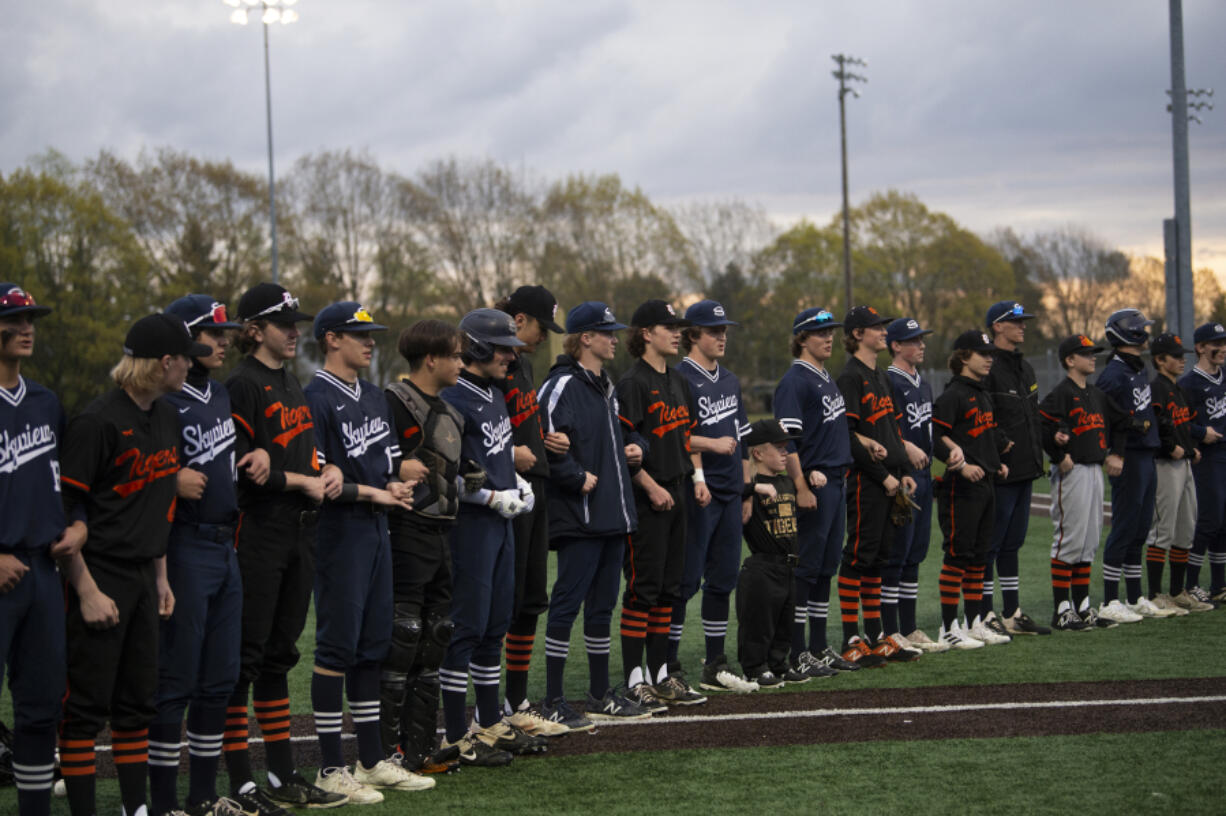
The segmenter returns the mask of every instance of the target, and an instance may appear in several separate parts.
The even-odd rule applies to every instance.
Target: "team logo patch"
[[[713,314],[721,318],[725,316],[725,309],[721,306],[718,305],[713,308]]]
[[[981,339],[985,345],[989,345],[992,343],[985,332],[984,334],[981,334]]]
[[[1093,346],[1093,342],[1089,338],[1084,335],[1080,335],[1079,338],[1080,345],[1084,347],[1089,347]]]
[[[671,304],[666,304],[666,308],[668,312],[672,316],[676,316],[676,312]]]
[[[363,308],[359,307],[353,314],[352,319],[354,322],[365,323],[373,323],[373,320],[369,313]]]
[[[615,320],[611,309],[607,308],[604,312],[603,318],[603,322],[610,323],[615,322]]]
[[[908,329],[914,330],[919,329],[919,325],[917,321],[913,319],[909,319],[906,325]]]

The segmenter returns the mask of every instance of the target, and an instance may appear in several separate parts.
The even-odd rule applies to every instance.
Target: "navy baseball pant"
[[[736,585],[742,545],[741,500],[740,495],[714,494],[706,507],[700,507],[691,494],[687,499],[688,529],[680,602],[672,607],[669,663],[677,660],[677,647],[682,635],[688,601],[702,588],[701,617],[704,632],[707,662],[715,661],[723,654],[730,607],[730,596]]]
[[[1024,543],[1028,528],[1033,485],[1032,481],[996,485],[995,492],[995,516],[991,546],[986,558],[982,607],[985,617],[993,608],[994,593],[993,568],[998,578],[1002,596],[1002,612],[1005,617],[1012,617],[1018,608],[1019,551]]]
[[[846,483],[844,470],[822,469],[827,483],[815,492],[817,504],[814,510],[798,510],[798,542],[799,562],[794,571],[793,601],[794,612],[791,630],[793,661],[806,649],[816,655],[827,648],[827,628],[831,583],[840,566],[846,522]],[[807,482],[810,471],[804,471]],[[806,639],[806,622],[809,627]]]
[[[1126,580],[1128,603],[1136,603],[1141,595],[1141,573],[1145,544],[1153,519],[1156,491],[1156,473],[1153,450],[1128,448],[1125,454],[1123,468],[1119,476],[1109,478],[1112,489],[1112,524],[1105,543],[1103,559],[1104,603],[1118,599],[1119,580],[1122,574]]]
[[[584,637],[589,666],[589,693],[599,701],[609,689],[609,655],[611,644],[611,622],[620,587],[622,564],[627,535],[587,538],[561,538],[553,542],[557,551],[557,574],[549,607],[546,631],[547,701],[552,702],[563,696],[563,670],[569,654],[570,633],[581,606],[584,612]]]

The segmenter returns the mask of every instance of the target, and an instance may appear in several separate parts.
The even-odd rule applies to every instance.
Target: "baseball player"
[[[381,665],[388,652],[392,631],[393,603],[391,557],[386,508],[411,509],[411,485],[398,480],[400,449],[389,420],[386,401],[381,391],[358,375],[369,366],[375,343],[372,333],[384,330],[357,301],[341,301],[323,308],[314,319],[313,333],[324,355],[324,368],[316,372],[304,390],[312,417],[325,500],[319,516],[314,595],[316,614],[316,644],[311,696],[322,761],[315,785],[324,790],[346,795],[351,804],[366,804],[384,801],[380,789],[411,791],[433,788],[436,781],[412,772],[384,756],[379,726],[379,690]],[[341,742],[342,696],[346,693],[357,739],[358,761],[352,774],[344,761]]]
[[[1033,318],[1020,303],[1011,300],[995,303],[987,310],[986,325],[993,342],[995,362],[985,380],[985,388],[991,396],[999,426],[1013,444],[1001,457],[1009,476],[996,480],[995,517],[991,549],[986,559],[982,608],[984,626],[998,635],[1050,635],[1051,629],[1038,623],[1021,611],[1019,603],[1019,552],[1028,530],[1033,482],[1042,474],[1043,464],[1038,407],[1039,398],[1037,380],[1033,367],[1024,358],[1020,348],[1025,339],[1025,322]],[[1002,613],[998,618],[994,610],[994,569],[1000,585]]]
[[[627,697],[625,686],[613,687],[610,682],[609,660],[612,615],[617,599],[626,540],[638,525],[628,461],[640,462],[642,454],[638,445],[626,443],[613,385],[603,367],[614,359],[618,331],[626,328],[603,302],[585,302],[571,309],[567,316],[564,349],[539,390],[546,431],[564,435],[573,442],[565,452],[550,451],[550,546],[557,551],[557,571],[546,625],[546,716],[579,732],[594,728],[590,718],[641,719],[651,715]],[[586,717],[572,708],[563,695],[563,674],[569,653],[570,633],[581,604],[584,612],[583,632],[589,671]]]
[[[1103,464],[1110,476],[1118,476],[1122,469],[1127,419],[1113,401],[1087,380],[1096,367],[1096,355],[1104,350],[1084,335],[1074,335],[1060,342],[1057,355],[1068,375],[1043,398],[1040,409],[1043,425],[1042,443],[1051,461],[1051,516],[1053,524],[1051,571],[1054,605],[1052,628],[1065,631],[1080,631],[1097,627],[1106,628],[1117,626],[1115,622],[1099,618],[1089,599],[1090,570],[1101,538],[1103,507]]]
[[[1226,432],[1226,381],[1223,376],[1223,365],[1226,361],[1226,328],[1217,323],[1205,323],[1194,331],[1194,344],[1198,359],[1194,368],[1178,380],[1187,397],[1189,406],[1196,414],[1191,427],[1192,436],[1198,443],[1202,456],[1200,462],[1193,465],[1196,486],[1198,511],[1193,545],[1188,557],[1187,586],[1189,595],[1201,603],[1226,603],[1226,445],[1221,441]],[[1210,590],[1206,593],[1199,585],[1200,569],[1207,552],[1210,563]]]
[[[790,348],[794,360],[776,388],[773,401],[774,414],[783,428],[796,438],[788,441],[787,472],[793,483],[798,507],[798,562],[794,570],[794,620],[792,630],[791,668],[811,677],[827,676],[830,671],[852,671],[860,668],[858,663],[844,660],[827,642],[827,622],[831,583],[840,562],[845,526],[845,474],[852,461],[843,396],[824,365],[832,354],[835,329],[841,325],[828,310],[814,307],[802,311],[794,318]],[[805,631],[806,621],[810,626],[807,640]]]
[[[1191,431],[1194,414],[1177,380],[1186,372],[1185,354],[1195,353],[1183,347],[1181,338],[1171,333],[1162,333],[1151,342],[1152,363],[1157,373],[1151,384],[1153,407],[1159,430],[1160,447],[1155,459],[1156,476],[1154,521],[1147,542],[1146,562],[1150,602],[1156,607],[1183,617],[1191,611],[1206,611],[1212,607],[1184,596],[1188,554],[1193,542],[1197,512],[1197,500],[1192,467],[1199,462],[1201,455]],[[1163,570],[1169,558],[1171,569],[1169,594],[1162,591]]]
[[[177,475],[177,497],[166,557],[167,577],[176,600],[174,614],[161,625],[155,719],[149,730],[150,781],[153,816],[179,810],[177,785],[184,714],[191,706],[187,729],[190,769],[187,813],[194,814],[232,811],[238,804],[217,800],[216,779],[222,744],[227,702],[239,677],[242,589],[234,543],[238,514],[236,475],[240,468],[258,485],[267,479],[269,458],[266,450],[253,449],[237,460],[234,447],[236,432],[228,394],[221,384],[210,379],[210,373],[222,366],[230,343],[228,331],[240,327],[227,319],[225,305],[208,295],[192,294],[171,302],[165,312],[186,324],[196,342],[209,349],[208,355],[194,358],[182,390],[163,397],[176,410],[181,468]]]
[[[632,317],[628,351],[635,361],[616,387],[620,416],[632,441],[646,440],[642,464],[632,475],[638,522],[624,559],[625,586],[621,628],[624,675],[634,701],[654,712],[665,710],[668,704],[691,705],[706,703],[706,697],[694,691],[685,680],[668,674],[667,654],[673,606],[679,604],[684,567],[687,519],[684,494],[687,480],[702,467],[699,454],[691,452],[689,439],[693,424],[693,395],[687,380],[667,365],[668,358],[678,351],[681,329],[687,324],[665,300],[649,300],[639,306]],[[711,499],[701,471],[693,485],[695,501],[704,507]],[[644,679],[641,666],[645,648],[648,673]]]
[[[546,490],[549,473],[547,446],[563,452],[570,441],[562,434],[546,434],[543,429],[529,354],[533,353],[550,332],[563,333],[556,322],[557,300],[544,286],[522,286],[494,307],[514,317],[518,340],[523,343],[504,380],[497,383],[503,394],[512,425],[516,471],[528,481],[535,497],[534,508],[515,517],[512,523],[515,537],[515,592],[512,619],[506,638],[506,688],[505,709],[511,724],[528,732],[542,736],[558,736],[570,730],[563,725],[543,717],[539,708],[529,702],[527,693],[528,677],[538,618],[548,607],[547,567],[549,544],[548,522],[549,518]]]
[[[1159,446],[1159,436],[1152,405],[1152,390],[1144,371],[1144,362],[1140,355],[1149,341],[1148,326],[1153,324],[1137,309],[1122,309],[1111,314],[1106,323],[1107,338],[1114,351],[1097,380],[1096,385],[1132,416],[1122,472],[1110,478],[1112,489],[1112,524],[1105,543],[1103,563],[1104,600],[1098,616],[1121,624],[1140,621],[1142,616],[1119,601],[1119,580],[1122,574],[1126,582],[1126,599],[1131,606],[1141,601],[1141,566],[1145,543],[1153,518],[1156,473],[1153,458]]]
[[[243,587],[242,636],[239,679],[228,704],[223,750],[230,779],[231,797],[247,812],[279,813],[279,803],[322,808],[345,805],[347,797],[310,785],[296,769],[290,738],[288,672],[299,660],[296,642],[305,625],[314,579],[314,557],[318,507],[324,496],[316,450],[313,419],[301,387],[285,364],[297,356],[299,333],[296,324],[314,317],[300,312],[298,299],[276,283],[259,283],[239,299],[238,317],[243,326],[235,345],[245,355],[226,382],[236,427],[235,454],[240,459],[256,448],[269,452],[269,477],[261,484],[240,472],[238,497],[240,514],[236,548]],[[264,742],[269,790],[258,788],[253,779],[248,741],[248,697],[252,697]]]
[[[908,460],[911,466],[910,475],[917,485],[911,501],[918,507],[910,522],[898,528],[882,576],[882,617],[884,631],[888,634],[898,633],[903,644],[927,651],[939,652],[948,650],[948,644],[931,638],[918,627],[916,617],[919,567],[928,553],[933,500],[930,464],[932,449],[932,388],[920,374],[918,366],[924,362],[925,336],[933,332],[921,327],[916,319],[903,317],[892,321],[887,327],[886,339],[892,362],[886,371],[893,388],[894,401],[903,416],[900,425]]]
[[[878,354],[886,349],[886,326],[890,321],[868,305],[850,308],[843,322],[844,346],[850,357],[836,382],[845,402],[853,464],[848,477],[847,525],[848,534],[839,571],[838,587],[844,635],[843,658],[867,668],[883,666],[887,660],[902,661],[917,660],[921,653],[884,630],[880,609],[881,573],[896,533],[889,510],[894,496],[901,489],[908,497],[916,488],[899,424],[900,414],[894,403],[892,386],[885,371],[876,366]],[[862,605],[867,644],[859,635],[859,609]]]
[[[11,765],[20,816],[48,816],[50,805],[57,725],[65,686],[64,598],[52,559],[70,558],[79,552],[87,533],[83,519],[67,526],[60,489],[59,445],[65,429],[61,404],[51,391],[21,375],[21,363],[33,355],[36,319],[52,312],[14,283],[0,283],[0,493],[8,517],[0,535],[0,684],[8,668],[14,719]]]
[[[135,815],[146,811],[148,728],[154,717],[158,659],[158,619],[171,617],[175,600],[167,578],[165,556],[176,499],[176,475],[180,468],[177,411],[159,396],[182,389],[191,357],[209,356],[213,349],[193,341],[181,319],[156,313],[137,320],[125,336],[123,357],[111,372],[117,387],[93,402],[69,424],[61,451],[61,481],[68,518],[86,520],[89,537],[83,549],[64,563],[67,592],[68,689],[61,728],[61,767],[72,815],[91,816],[95,813],[95,736],[110,721],[112,731],[112,750],[124,812]]]
[[[944,559],[940,575],[941,619],[940,640],[961,651],[1010,641],[1008,635],[1001,635],[983,626],[981,605],[984,569],[992,539],[994,518],[994,478],[1007,478],[1008,468],[999,458],[1010,442],[996,424],[993,401],[983,382],[994,365],[994,345],[985,333],[973,329],[956,337],[948,365],[954,377],[934,403],[932,419],[935,439],[934,453],[948,465],[945,474],[937,480],[934,490],[938,506],[938,520],[943,536]],[[958,600],[961,591],[966,619],[972,622],[969,632],[958,624]]]
[[[705,479],[712,500],[703,508],[692,500],[688,500],[687,543],[680,603],[673,605],[669,655],[669,673],[683,675],[677,653],[684,626],[687,602],[702,588],[701,614],[706,652],[699,687],[709,690],[743,690],[726,687],[719,679],[727,664],[724,645],[729,615],[731,591],[735,588],[741,549],[742,489],[748,475],[748,464],[738,440],[749,428],[739,380],[718,362],[725,355],[729,327],[739,325],[728,319],[724,307],[714,300],[704,300],[689,306],[684,317],[691,325],[682,332],[681,345],[687,355],[675,369],[689,381],[696,407],[695,427],[690,437],[691,450],[701,454],[701,472],[696,471],[694,479]]]
[[[470,746],[465,705],[470,671],[476,698],[476,724],[473,738],[494,749],[516,753],[545,751],[545,739],[529,735],[505,721],[499,696],[502,642],[510,622],[514,598],[514,540],[511,519],[532,508],[535,498],[529,483],[515,472],[511,421],[495,382],[503,381],[521,343],[513,319],[502,310],[477,309],[460,320],[464,366],[456,385],[444,389],[440,394],[464,419],[460,453],[486,473],[485,485],[473,491],[466,485],[460,495],[461,507],[450,535],[453,583],[451,614],[455,627],[440,669],[446,746],[457,746],[462,755]]]

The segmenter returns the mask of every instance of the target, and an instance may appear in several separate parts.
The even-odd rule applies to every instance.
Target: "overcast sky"
[[[862,98],[847,101],[852,203],[889,187],[915,193],[931,207],[982,233],[1006,225],[1025,231],[1074,223],[1127,250],[1161,255],[1161,221],[1173,214],[1170,117],[1165,108],[1170,69],[1167,3],[1161,0],[833,2],[633,0],[301,0],[299,23],[271,29],[274,130],[278,166],[318,149],[367,149],[386,166],[410,175],[429,160],[450,155],[495,158],[551,178],[573,172],[616,173],[660,202],[738,198],[762,205],[783,225],[805,215],[823,224],[839,209],[838,112],[830,55],[840,51],[869,60]],[[264,172],[266,158],[260,26],[232,26],[221,0],[42,0],[6,4],[0,35],[0,173],[53,146],[78,161],[107,148],[131,158],[143,147],[167,146]],[[1191,127],[1194,265],[1226,270],[1226,97]],[[1184,0],[1187,86],[1216,88],[1226,96],[1226,2]]]

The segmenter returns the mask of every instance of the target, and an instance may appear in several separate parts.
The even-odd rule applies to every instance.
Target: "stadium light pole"
[[[245,26],[249,23],[251,14],[258,12],[263,29],[264,65],[269,191],[269,203],[271,250],[271,267],[273,283],[279,281],[276,207],[275,202],[275,181],[271,103],[269,50],[269,26],[274,23],[289,24],[299,20],[298,12],[292,8],[298,0],[221,0],[224,4],[233,9],[229,18],[232,23]]]
[[[846,310],[854,305],[853,298],[850,243],[848,187],[848,171],[845,118],[845,99],[848,94],[859,98],[859,92],[849,83],[858,82],[868,82],[867,77],[848,70],[848,66],[868,67],[866,61],[843,54],[836,54],[831,57],[838,67],[831,74],[839,80],[838,99],[839,103],[842,179],[843,260],[846,304]]]

